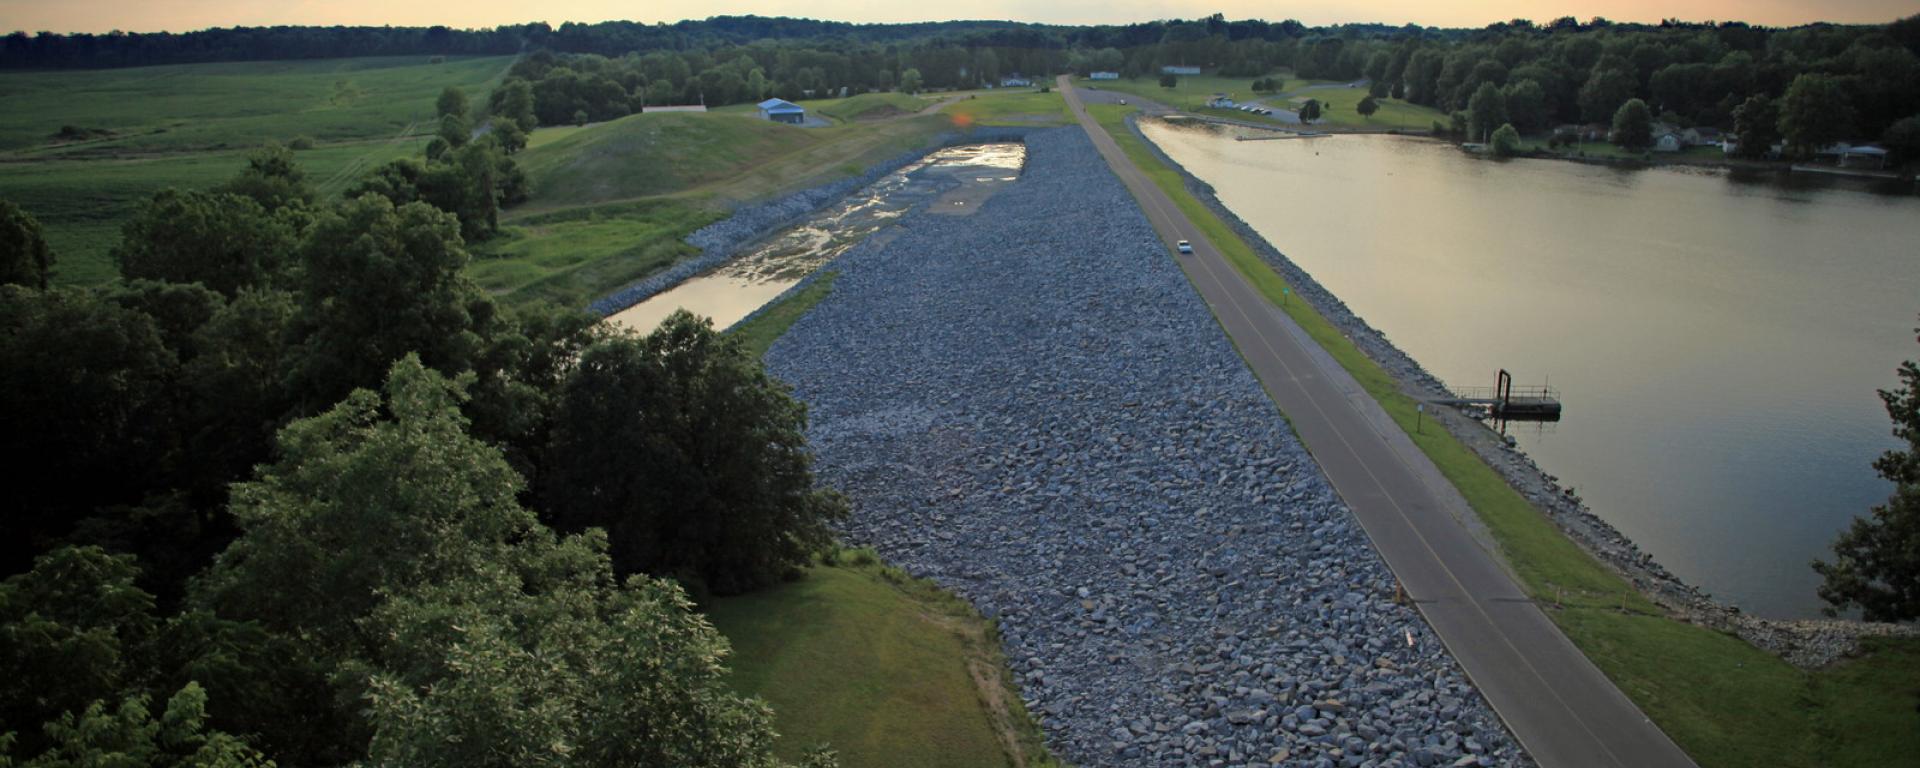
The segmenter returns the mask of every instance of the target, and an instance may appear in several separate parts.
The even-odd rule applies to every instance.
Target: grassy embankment
[[[1156,78],[1109,81],[1077,80],[1078,87],[1095,86],[1138,96],[1193,113],[1298,127],[1275,119],[1229,109],[1208,108],[1205,103],[1215,93],[1226,93],[1241,101],[1256,101],[1274,108],[1296,109],[1309,98],[1320,101],[1323,108],[1322,119],[1310,125],[1313,129],[1335,131],[1427,131],[1436,119],[1445,125],[1450,118],[1439,110],[1390,98],[1377,99],[1379,110],[1370,117],[1362,117],[1355,107],[1367,94],[1366,88],[1350,88],[1340,81],[1305,80],[1288,76],[1279,92],[1255,93],[1250,86],[1255,78],[1234,78],[1202,75],[1179,78],[1174,89],[1161,88]],[[1308,86],[1337,86],[1316,88]]]
[[[782,735],[777,751],[793,758],[820,742],[834,746],[845,768],[1051,766],[1041,736],[1010,685],[996,630],[966,603],[935,586],[878,562],[869,551],[843,551],[799,580],[753,594],[716,600],[708,609],[712,621],[734,644],[731,679],[738,690],[765,698],[776,709],[775,727]]]
[[[1354,376],[1462,492],[1494,534],[1502,553],[1528,590],[1575,643],[1703,766],[1874,766],[1920,751],[1920,643],[1871,643],[1874,653],[1815,672],[1803,672],[1735,637],[1668,618],[1615,573],[1580,549],[1469,449],[1443,430],[1415,431],[1415,400],[1401,392],[1394,380],[1303,301],[1282,301],[1285,282],[1216,216],[1186,191],[1178,172],[1160,162],[1123,123],[1129,107],[1095,105],[1090,108],[1104,128],[1268,299],[1281,307]]]
[[[200,188],[219,184],[243,168],[247,151],[267,142],[310,138],[316,147],[295,155],[324,195],[338,195],[365,167],[421,152],[440,90],[452,84],[480,96],[503,71],[510,58],[453,58],[437,64],[422,56],[309,61],[187,65],[82,71],[10,72],[0,75],[0,97],[9,107],[0,113],[0,197],[16,201],[41,221],[58,259],[56,279],[63,284],[88,285],[109,282],[118,274],[107,253],[118,242],[120,225],[145,200],[164,187]],[[89,137],[75,140],[58,135],[68,125]]]

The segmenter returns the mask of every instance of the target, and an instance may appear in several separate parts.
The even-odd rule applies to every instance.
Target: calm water
[[[951,215],[969,215],[1000,186],[1016,179],[1025,159],[1025,144],[1003,143],[960,146],[938,150],[920,161],[875,182],[801,224],[779,232],[741,256],[609,317],[610,322],[643,332],[649,332],[680,308],[711,318],[716,326],[724,329],[742,319],[860,241],[889,226],[907,211],[925,203],[930,212]]]
[[[1895,442],[1875,389],[1896,386],[1895,365],[1919,352],[1913,331],[1920,313],[1920,197],[1875,195],[1848,185],[1738,181],[1722,173],[1671,170],[1629,171],[1554,161],[1485,162],[1440,143],[1382,135],[1241,142],[1222,132],[1153,124],[1146,132],[1173,157],[1216,188],[1223,202],[1437,376],[1455,385],[1492,386],[1497,369],[1507,368],[1522,385],[1549,382],[1561,390],[1567,412],[1558,425],[1511,428],[1528,454],[1586,498],[1593,509],[1687,581],[1762,616],[1814,616],[1820,607],[1809,560],[1822,555],[1847,520],[1886,498],[1892,487],[1875,476],[1869,462]]]

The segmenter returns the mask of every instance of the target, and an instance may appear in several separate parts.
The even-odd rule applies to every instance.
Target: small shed
[[[789,124],[802,124],[806,118],[805,108],[783,99],[773,98],[762,102],[757,105],[762,117],[770,121]]]
[[[1162,74],[1175,75],[1199,75],[1202,69],[1198,66],[1180,65],[1164,65],[1161,70]]]
[[[1118,80],[1120,76],[1118,72],[1106,71],[1096,71],[1089,74],[1089,79],[1094,80]]]
[[[1848,147],[1840,152],[1838,163],[1839,167],[1873,169],[1877,170],[1886,168],[1888,150],[1877,146],[1869,145],[1857,145]]]

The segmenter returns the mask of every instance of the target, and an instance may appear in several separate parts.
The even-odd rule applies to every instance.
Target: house
[[[1029,79],[1023,77],[1017,73],[1001,79],[1000,87],[1031,87],[1034,83]]]
[[[1238,106],[1234,99],[1229,94],[1221,93],[1214,93],[1205,104],[1210,108],[1227,109],[1232,109]]]
[[[805,108],[782,99],[773,98],[762,102],[757,105],[761,115],[765,119],[775,122],[790,124],[801,124],[806,120]]]
[[[1197,75],[1201,74],[1201,68],[1197,66],[1177,65],[1166,65],[1161,68],[1162,74],[1171,75]]]
[[[1686,144],[1680,133],[1670,130],[1656,133],[1653,138],[1652,151],[1659,152],[1677,152],[1685,148]]]
[[[1094,80],[1116,80],[1120,78],[1119,73],[1108,71],[1096,71],[1089,74],[1089,79]]]
[[[1719,129],[1711,127],[1694,127],[1683,130],[1680,135],[1687,146],[1711,146],[1720,145],[1724,137],[1723,133]]]

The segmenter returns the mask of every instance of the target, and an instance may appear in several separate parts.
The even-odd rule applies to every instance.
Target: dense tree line
[[[35,766],[344,765],[772,766],[770,713],[722,684],[724,641],[693,611],[687,595],[755,590],[789,576],[824,548],[844,502],[813,484],[802,407],[731,339],[684,312],[647,337],[612,331],[578,311],[502,308],[466,278],[466,230],[492,224],[468,199],[497,194],[497,176],[469,171],[470,155],[506,159],[497,138],[463,131],[420,167],[432,182],[400,195],[386,167],[341,203],[319,204],[286,149],[262,149],[236,178],[213,189],[158,192],[126,225],[115,255],[123,280],[100,290],[48,287],[57,262],[28,212],[0,202],[0,447],[12,459],[0,588],[0,763]],[[461,118],[465,99],[448,93],[442,112]]]

